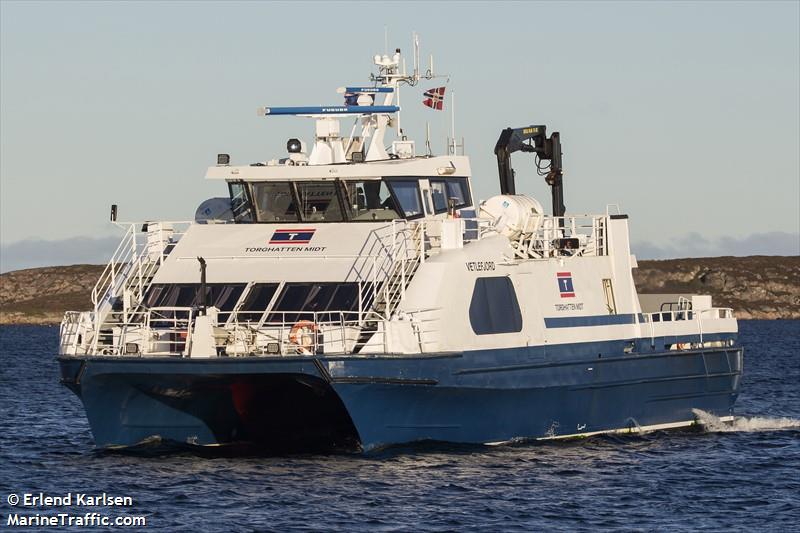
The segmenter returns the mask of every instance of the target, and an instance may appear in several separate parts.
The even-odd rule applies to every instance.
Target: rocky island
[[[59,324],[66,310],[87,310],[91,308],[91,291],[105,267],[101,265],[73,265],[36,268],[21,270],[0,274],[0,324]]]
[[[800,257],[764,256],[744,257],[724,257],[657,260],[640,260],[638,269],[634,269],[634,279],[640,293],[686,293],[711,295],[714,306],[733,308],[738,319],[800,319]]]
[[[640,293],[676,293],[710,294],[715,306],[733,307],[739,319],[800,319],[800,257],[751,256],[747,257],[725,257],[658,260],[640,260],[634,272],[635,281]],[[65,310],[88,310],[91,306],[90,293],[104,267],[100,265],[72,265],[18,270],[0,275],[0,324],[59,324]]]

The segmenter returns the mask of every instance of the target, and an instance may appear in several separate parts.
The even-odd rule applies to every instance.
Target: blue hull
[[[171,442],[195,445],[254,445],[266,450],[295,451],[326,449],[370,450],[389,445],[427,439],[463,443],[501,442],[519,438],[559,437],[629,428],[690,423],[695,408],[720,416],[732,415],[742,373],[743,349],[738,347],[685,351],[668,351],[647,341],[646,346],[635,343],[633,352],[625,354],[623,341],[420,356],[276,357],[193,359],[122,357],[59,357],[63,383],[81,397],[98,447],[132,446],[155,437]]]

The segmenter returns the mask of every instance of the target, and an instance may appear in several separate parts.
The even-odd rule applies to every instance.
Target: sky
[[[436,71],[450,76],[401,90],[402,122],[407,133],[423,145],[426,121],[430,123],[434,152],[444,152],[452,102],[447,100],[444,113],[423,107],[421,92],[444,84],[455,97],[455,129],[472,161],[474,196],[483,200],[499,192],[494,145],[502,128],[541,124],[562,135],[567,213],[599,213],[613,203],[630,216],[632,247],[639,258],[800,253],[800,2],[401,2],[53,2],[0,2],[0,7],[0,271],[39,265],[106,261],[120,232],[108,223],[109,205],[119,204],[120,220],[189,220],[202,200],[227,194],[224,183],[204,180],[206,169],[221,151],[243,164],[284,156],[288,137],[312,138],[313,122],[301,118],[256,116],[258,106],[338,104],[337,86],[367,83],[374,53],[383,53],[386,31],[390,50],[400,46],[411,64],[411,31],[420,35],[423,59],[433,53]],[[533,195],[549,206],[549,191],[526,153],[513,156],[518,192]]]

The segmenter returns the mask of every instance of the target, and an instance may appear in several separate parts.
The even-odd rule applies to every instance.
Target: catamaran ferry
[[[288,115],[312,118],[315,128],[310,150],[302,139],[289,139],[285,157],[249,164],[232,164],[228,154],[220,154],[206,177],[226,183],[229,195],[201,203],[192,222],[120,223],[112,205],[112,220],[127,231],[93,290],[91,311],[66,313],[60,329],[61,382],[81,398],[98,448],[127,447],[154,441],[194,446],[253,445],[265,450],[349,449],[367,451],[394,444],[425,440],[465,443],[498,443],[521,439],[558,438],[686,426],[694,422],[693,408],[731,420],[742,371],[743,348],[737,343],[737,323],[731,309],[713,307],[707,295],[637,295],[631,271],[638,266],[629,246],[628,217],[611,208],[590,216],[564,213],[560,136],[540,126],[503,130],[496,146],[501,194],[475,205],[469,160],[453,140],[446,155],[432,155],[429,141],[418,147],[400,128],[399,90],[434,78],[432,66],[422,73],[416,42],[413,72],[408,74],[400,54],[374,56],[376,70],[367,86],[343,87],[345,105],[262,108],[263,117]],[[510,158],[514,152],[528,152],[551,189],[552,213],[531,196],[517,195]],[[425,92],[427,106],[441,110],[444,88]],[[340,126],[352,122],[349,133]]]

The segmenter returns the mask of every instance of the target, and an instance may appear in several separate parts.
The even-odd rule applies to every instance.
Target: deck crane
[[[494,150],[498,163],[501,194],[506,195],[515,195],[515,172],[511,166],[510,159],[511,154],[518,151],[535,153],[537,172],[544,177],[551,189],[553,217],[563,217],[565,212],[563,200],[562,171],[562,156],[559,132],[553,132],[548,139],[545,125],[514,128],[507,128],[502,131]],[[549,166],[541,166],[540,161],[550,161]]]

